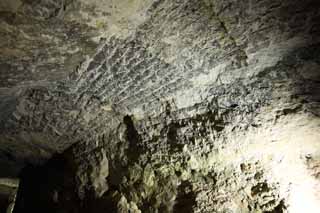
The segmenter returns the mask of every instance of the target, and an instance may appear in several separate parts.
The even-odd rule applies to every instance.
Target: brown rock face
[[[176,212],[265,212],[320,212],[320,193],[319,171],[320,153],[320,3],[316,0],[125,0],[114,1],[110,0],[0,0],[0,177],[20,177],[21,182],[14,212]]]

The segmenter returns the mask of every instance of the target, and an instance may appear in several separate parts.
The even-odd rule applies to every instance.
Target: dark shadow
[[[197,205],[196,204],[196,195],[192,190],[192,185],[190,182],[186,181],[185,181],[183,182],[182,182],[178,189],[178,194],[176,200],[176,202],[173,208],[173,212],[176,213],[192,213],[193,211],[193,206]]]
[[[144,151],[142,146],[141,145],[141,140],[139,134],[136,129],[133,122],[132,117],[128,115],[126,115],[123,119],[123,121],[126,126],[126,138],[129,143],[129,144],[128,152],[129,164],[134,164],[139,158],[140,154]]]
[[[58,213],[62,212],[75,213],[79,212],[80,203],[76,193],[75,180],[75,171],[72,165],[68,159],[68,151],[64,155],[60,154],[54,155],[54,157],[48,161],[44,166],[37,166],[29,165],[22,169],[19,177],[20,179],[20,185],[17,193],[16,204],[13,213],[37,212]]]

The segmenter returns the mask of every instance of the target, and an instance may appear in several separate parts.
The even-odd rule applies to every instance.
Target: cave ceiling
[[[238,108],[243,112],[254,112],[258,115],[260,107],[280,103],[290,103],[289,109],[294,110],[302,106],[318,114],[319,93],[320,45],[320,19],[319,0],[285,0],[281,1],[261,0],[105,0],[0,0],[0,164],[3,169],[0,175],[16,175],[25,164],[38,164],[51,157],[52,153],[61,152],[71,145],[85,141],[92,141],[114,128],[120,123],[125,115],[132,115],[136,122],[146,122],[160,116],[162,112],[171,114],[172,118],[188,118],[216,106],[223,110]]]

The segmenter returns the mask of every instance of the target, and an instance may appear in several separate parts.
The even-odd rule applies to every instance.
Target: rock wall
[[[16,7],[10,3],[10,14],[14,13],[21,22],[26,14],[31,14],[32,21],[22,24],[22,28],[34,23],[45,25],[39,28],[58,38],[62,38],[57,45],[48,40],[36,36],[35,46],[23,39],[13,42],[18,47],[7,44],[11,49],[30,50],[29,57],[38,58],[35,52],[40,49],[48,55],[42,57],[46,71],[38,70],[39,62],[27,59],[26,64],[35,66],[40,75],[30,76],[26,68],[9,81],[5,75],[1,91],[0,115],[0,162],[8,168],[13,164],[14,172],[8,169],[2,173],[17,174],[24,165],[32,163],[32,167],[23,171],[20,191],[18,195],[16,212],[34,211],[45,212],[253,212],[318,212],[320,200],[319,175],[320,149],[319,144],[320,110],[320,85],[319,2],[315,0],[295,1],[248,0],[244,1],[227,0],[204,0],[110,1],[41,1],[34,2],[24,1],[23,6]],[[14,59],[7,54],[9,65],[21,64],[21,56]],[[41,49],[42,42],[49,42],[54,48]],[[4,19],[5,24],[19,29],[19,25]],[[59,63],[61,69],[50,68],[48,60],[54,60],[54,68]],[[53,154],[66,152],[45,163]],[[74,52],[71,46],[80,48],[79,52]],[[24,75],[31,79],[26,85]],[[62,37],[70,31],[70,37]],[[7,67],[5,73],[13,73]]]
[[[64,212],[195,212],[301,212],[304,208],[311,212],[317,212],[319,208],[319,142],[319,118],[310,112],[286,106],[278,110],[269,106],[260,111],[259,115],[253,116],[251,121],[240,119],[243,115],[234,109],[224,114],[213,110],[193,117],[178,119],[168,108],[151,126],[149,121],[136,123],[128,115],[114,132],[104,135],[97,141],[76,145],[66,152],[58,165],[49,163],[27,176],[32,182],[21,183],[21,190],[29,189],[24,196],[30,199],[18,212],[28,209],[35,211]],[[41,203],[46,205],[39,205],[39,198],[46,198]],[[16,205],[20,206],[19,198]],[[243,112],[247,118],[248,112]],[[50,161],[56,162],[56,158]]]

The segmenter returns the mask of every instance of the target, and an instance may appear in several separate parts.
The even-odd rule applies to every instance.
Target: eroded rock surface
[[[317,0],[286,0],[282,1],[262,0],[136,0],[104,1],[65,0],[11,1],[3,0],[0,4],[0,47],[2,54],[0,60],[0,163],[2,176],[15,176],[28,164],[21,174],[21,186],[18,196],[16,212],[36,211],[43,212],[259,212],[318,212],[320,200],[319,177],[320,139],[320,42],[320,6]]]

